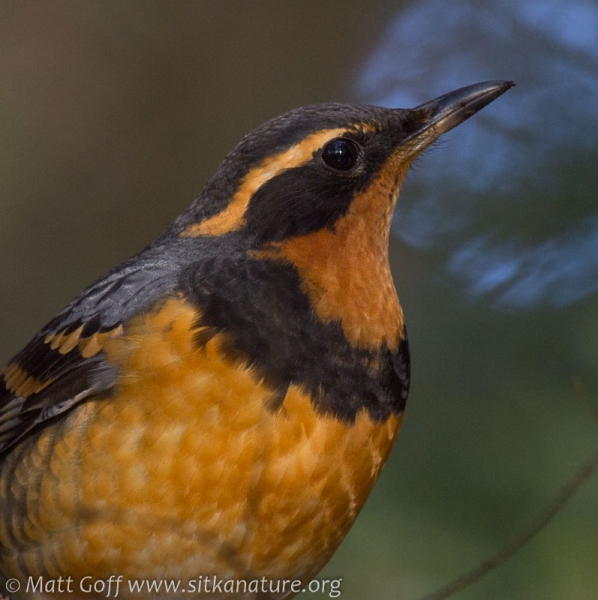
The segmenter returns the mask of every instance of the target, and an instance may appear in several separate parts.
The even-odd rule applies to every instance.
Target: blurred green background
[[[491,555],[527,523],[598,446],[598,425],[572,385],[577,376],[598,407],[598,118],[598,3],[586,0],[339,1],[69,2],[3,2],[0,23],[0,358],[3,363],[82,288],[145,245],[191,202],[218,164],[243,135],[268,118],[297,106],[327,100],[411,106],[457,87],[488,79],[514,79],[518,86],[456,130],[417,163],[400,197],[391,244],[391,258],[397,287],[406,313],[412,350],[413,382],[404,428],[383,476],[346,541],[321,576],[341,576],[343,599],[417,599]],[[594,477],[536,539],[498,571],[457,597],[463,599],[598,599],[598,478]]]

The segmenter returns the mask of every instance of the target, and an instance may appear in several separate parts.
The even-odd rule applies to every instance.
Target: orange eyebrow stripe
[[[181,233],[181,237],[218,236],[240,229],[244,222],[244,217],[251,198],[261,186],[287,169],[299,167],[311,160],[313,153],[329,140],[346,132],[346,128],[336,128],[323,130],[308,136],[300,142],[284,151],[263,160],[260,164],[249,171],[242,180],[238,189],[225,209],[219,213],[199,223],[194,224],[188,227]]]

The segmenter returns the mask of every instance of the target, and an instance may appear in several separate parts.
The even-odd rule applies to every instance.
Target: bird
[[[388,246],[394,208],[408,170],[424,149],[514,86],[511,81],[486,81],[456,90],[411,109],[335,103],[305,106],[270,120],[245,137],[223,161],[196,200],[155,241],[82,292],[48,324],[0,371],[0,591],[14,599],[57,598],[68,584],[71,598],[110,597],[106,582],[121,582],[119,598],[140,597],[129,582],[173,580],[181,586],[152,592],[154,598],[286,599],[295,596],[332,556],[357,517],[384,466],[403,421],[410,380],[410,363],[405,320],[389,265]],[[246,583],[259,580],[262,585],[249,589]]]

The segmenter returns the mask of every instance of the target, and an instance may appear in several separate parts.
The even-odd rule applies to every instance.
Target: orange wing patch
[[[48,334],[45,339],[45,343],[50,345],[50,349],[57,351],[61,354],[67,354],[76,347],[84,358],[91,358],[100,352],[103,348],[107,340],[122,335],[123,331],[123,326],[121,325],[109,331],[101,333],[97,332],[90,336],[82,337],[81,334],[84,328],[83,324],[77,329],[69,334],[66,330],[53,334]]]
[[[102,351],[107,341],[123,334],[123,326],[121,325],[109,331],[101,333],[95,333],[89,336],[80,337],[85,325],[81,325],[80,327],[69,333],[67,329],[54,333],[50,333],[45,337],[44,342],[50,351],[57,354],[56,370],[60,370],[60,355],[65,355],[77,349],[84,360],[90,358]],[[13,395],[26,398],[43,390],[58,379],[49,373],[49,377],[36,377],[20,364],[18,359],[5,367],[0,373],[3,377],[6,389]]]
[[[84,358],[89,358],[94,356],[101,351],[109,340],[119,337],[123,334],[123,326],[121,325],[110,331],[102,333],[96,333],[91,336],[79,338],[77,344],[79,350]]]
[[[17,363],[11,363],[1,371],[4,378],[5,385],[8,391],[18,397],[27,397],[42,390],[55,380],[51,378],[43,382],[32,376]]]

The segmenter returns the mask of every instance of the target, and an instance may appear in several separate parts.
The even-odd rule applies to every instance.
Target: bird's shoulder
[[[37,333],[25,347],[13,357],[0,373],[0,454],[39,425],[58,417],[83,400],[100,395],[112,387],[118,375],[116,367],[106,359],[104,348],[108,341],[123,335],[129,321],[137,315],[149,309],[174,291],[182,266],[167,253],[160,258],[157,252],[149,250],[130,259],[87,288],[71,302]]]

